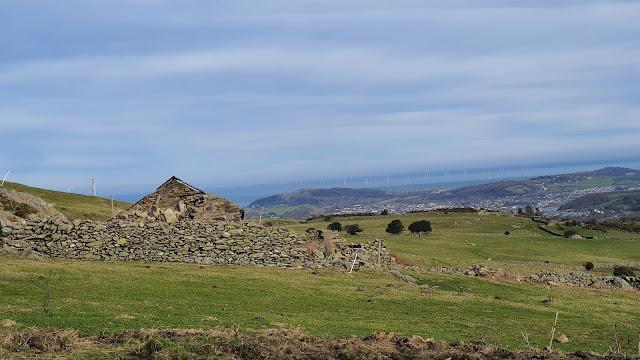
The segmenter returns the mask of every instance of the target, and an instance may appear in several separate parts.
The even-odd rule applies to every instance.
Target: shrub
[[[363,231],[363,229],[357,224],[349,224],[344,227],[344,229],[348,234],[353,235],[358,235],[356,234]]]
[[[534,210],[531,204],[527,204],[524,210],[524,215],[528,217],[533,217],[534,215]]]
[[[30,214],[36,214],[37,210],[25,204],[19,204],[14,214],[15,216],[26,219]]]
[[[504,235],[510,235],[510,230],[509,232],[508,230],[504,232]]]
[[[163,348],[162,344],[158,341],[154,339],[150,339],[144,344],[139,348],[132,351],[132,355],[136,356],[143,359],[156,359],[158,354]]]
[[[337,231],[342,231],[343,228],[341,223],[339,222],[331,222],[327,227],[328,230]]]
[[[381,216],[385,216],[389,214],[389,211],[387,209],[383,209],[380,214]]]
[[[269,221],[267,221],[262,224],[266,227],[273,227],[274,223],[273,225],[273,222]]]
[[[588,261],[583,264],[583,265],[585,269],[585,270],[590,271],[594,269],[595,267],[595,266],[592,262]]]
[[[566,238],[570,238],[575,235],[577,235],[577,232],[573,230],[567,230],[565,231],[564,232],[564,237]]]
[[[616,276],[626,276],[635,277],[635,273],[631,267],[623,266],[617,266],[615,267],[614,268],[613,275]]]
[[[431,232],[432,231],[431,224],[429,221],[425,220],[419,220],[421,221],[412,222],[414,223],[410,224],[408,228],[411,233],[416,234],[419,236],[423,233]]]
[[[404,232],[404,226],[401,221],[401,220],[396,219],[391,222],[388,225],[385,231],[388,233],[393,234],[400,234],[403,230]]]

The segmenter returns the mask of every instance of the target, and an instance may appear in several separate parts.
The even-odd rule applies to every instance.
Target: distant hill
[[[248,215],[253,216],[260,214],[264,216],[279,217],[304,218],[311,216],[343,212],[377,212],[383,209],[390,209],[396,212],[402,212],[443,207],[469,206],[496,209],[508,209],[529,204],[541,207],[556,207],[591,192],[606,192],[626,190],[630,187],[640,186],[640,171],[627,168],[610,167],[592,171],[537,177],[533,179],[501,181],[487,184],[475,185],[443,190],[423,189],[394,192],[375,189],[334,188],[328,189],[304,189],[289,193],[280,194],[256,200],[248,206]]]
[[[566,211],[600,212],[606,214],[612,213],[627,216],[640,216],[640,191],[622,191],[620,192],[599,193],[589,194],[568,202],[560,207],[559,210]]]
[[[26,193],[40,197],[45,201],[61,212],[70,219],[80,219],[105,220],[112,217],[111,200],[103,198],[48,190],[31,187],[15,183],[5,182],[4,187],[8,189]],[[116,212],[128,208],[131,204],[124,202],[114,201],[114,211]]]
[[[328,189],[302,189],[294,192],[275,195],[257,200],[250,204],[250,207],[296,206],[301,205],[333,205],[345,203],[350,204],[364,200],[380,200],[393,197],[392,193],[380,190],[370,189],[340,188],[330,188]]]

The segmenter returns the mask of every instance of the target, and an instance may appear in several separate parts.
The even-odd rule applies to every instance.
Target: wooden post
[[[114,201],[113,194],[111,194],[111,203],[112,217],[114,214]]]
[[[614,326],[614,335],[617,348],[617,354],[621,354],[621,346],[619,340],[617,327],[617,323],[615,323]]]
[[[377,239],[378,243],[378,268],[381,268],[381,240],[379,239]]]
[[[552,326],[551,340],[550,338],[549,352],[550,351],[552,350],[553,339],[554,341],[555,335],[556,327],[558,319],[559,312],[556,312],[553,328]]]
[[[357,257],[358,253],[356,251],[355,256],[353,262],[351,266],[351,268],[349,272],[350,275],[352,273],[356,263],[357,259]]]

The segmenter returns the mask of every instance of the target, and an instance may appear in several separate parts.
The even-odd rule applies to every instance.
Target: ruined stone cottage
[[[244,212],[241,208],[229,201],[216,195],[207,193],[181,180],[174,176],[158,187],[156,191],[148,195],[139,201],[130,208],[118,214],[115,218],[139,222],[149,222],[162,221],[170,223],[174,223],[180,220],[194,220],[202,222],[235,221],[244,219]]]

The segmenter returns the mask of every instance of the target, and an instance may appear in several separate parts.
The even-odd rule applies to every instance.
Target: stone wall
[[[357,251],[358,255],[357,267],[378,266],[378,253],[382,267],[391,263],[387,248],[381,243],[350,245],[334,238],[329,244],[325,239],[316,239],[297,234],[289,230],[275,227],[264,227],[255,223],[242,221],[211,223],[184,221],[172,224],[158,222],[145,224],[113,220],[106,222],[78,221],[70,222],[58,219],[39,219],[18,223],[4,224],[1,228],[0,247],[12,252],[56,258],[94,260],[159,261],[207,264],[232,264],[262,266],[297,267],[316,267],[327,266],[350,267]]]

